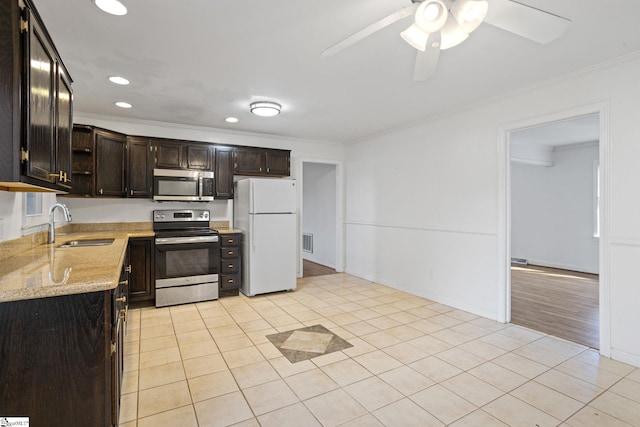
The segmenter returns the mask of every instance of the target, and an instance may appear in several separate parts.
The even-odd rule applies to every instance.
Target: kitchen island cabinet
[[[0,303],[0,324],[2,328],[0,339],[0,412],[3,416],[27,416],[32,426],[108,426],[117,425],[117,419],[122,363],[123,325],[118,321],[124,310],[116,308],[127,302],[119,299],[124,297],[122,285],[113,290]]]

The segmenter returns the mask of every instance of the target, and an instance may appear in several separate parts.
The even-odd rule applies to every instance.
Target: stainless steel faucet
[[[49,209],[49,243],[55,243],[55,216],[54,212],[56,208],[61,208],[63,212],[66,222],[72,222],[72,217],[68,208],[65,204],[57,203],[52,205]]]

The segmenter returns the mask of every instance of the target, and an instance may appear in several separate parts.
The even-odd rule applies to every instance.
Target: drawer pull
[[[229,263],[228,268],[234,268],[234,264],[230,264]]]
[[[229,251],[228,250],[227,255],[233,255],[234,252],[233,251]]]
[[[234,283],[234,279],[228,279],[228,283],[231,283],[229,284]]]
[[[228,239],[227,243],[229,244],[233,244],[234,242],[234,240],[232,239]]]
[[[126,302],[127,299],[126,296],[121,297],[115,299],[116,302],[124,302],[122,303]]]

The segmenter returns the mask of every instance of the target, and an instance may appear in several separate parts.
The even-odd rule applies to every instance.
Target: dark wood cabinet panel
[[[55,99],[56,71],[57,67],[53,49],[46,35],[45,31],[29,9],[25,9],[25,17],[29,30],[28,41],[24,42],[25,56],[28,60],[27,85],[29,111],[26,138],[26,150],[29,154],[29,159],[26,163],[25,170],[25,175],[47,182],[55,183]]]
[[[0,414],[28,416],[31,425],[44,426],[78,425],[100,427],[117,425],[117,420],[113,418],[112,374],[112,343],[115,344],[113,355],[118,354],[118,341],[112,336],[114,311],[112,307],[116,290],[2,303],[0,307],[0,322],[4,331],[0,335],[0,379]]]
[[[150,237],[148,238],[133,238],[129,240],[129,247],[131,271],[129,278],[129,290],[130,302],[135,303],[145,301],[153,301],[155,298],[155,280],[154,275],[155,271],[154,254],[154,238]]]
[[[224,233],[220,235],[220,264],[219,287],[219,293],[220,297],[238,295],[241,284],[241,254],[240,249],[241,233]]]
[[[184,144],[185,156],[184,154],[185,161],[183,167],[187,169],[210,170],[211,168],[211,155],[212,151],[210,145],[204,143],[200,144]]]
[[[155,167],[159,168],[180,169],[183,162],[182,155],[183,153],[182,144],[176,141],[171,141],[156,139],[154,139],[155,151]]]
[[[265,160],[266,172],[268,175],[285,176],[290,176],[290,152],[283,150],[273,150],[269,149],[265,151]]]
[[[125,135],[103,130],[95,130],[95,184],[95,196],[114,197],[123,197],[126,195],[125,172],[126,148],[126,139]]]
[[[127,137],[127,168],[126,172],[127,178],[127,197],[152,198],[153,172],[153,153],[149,138],[139,137]]]
[[[273,176],[290,176],[290,150],[282,150],[247,147],[236,147],[234,151],[234,173],[240,175]]]
[[[70,175],[71,117],[72,111],[71,80],[41,19],[30,0],[21,2],[0,0],[0,152],[2,159],[0,163],[0,179],[3,189],[21,188],[18,182],[61,191],[68,191],[70,187]]]
[[[214,165],[215,178],[214,182],[215,186],[215,199],[232,199],[234,190],[233,179],[233,147],[216,146],[215,151],[215,167]]]
[[[56,168],[54,169],[58,174],[62,173],[65,179],[58,182],[58,185],[69,190],[73,187],[72,160],[72,153],[71,149],[72,145],[73,111],[72,99],[73,99],[70,80],[63,69],[60,66],[58,70],[57,89],[57,107],[56,112],[57,116],[56,135]]]
[[[261,149],[247,148],[236,148],[234,151],[234,173],[236,174],[259,175],[263,173],[264,163],[264,153]]]

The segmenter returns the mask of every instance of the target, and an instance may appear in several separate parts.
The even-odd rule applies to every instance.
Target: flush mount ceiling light
[[[253,114],[264,117],[271,117],[275,116],[279,114],[281,110],[281,105],[274,102],[266,101],[261,101],[259,102],[255,102],[250,104],[250,109]]]
[[[127,14],[127,8],[121,3],[117,0],[92,0],[95,5],[100,9],[107,13],[114,15],[121,16]]]
[[[121,101],[119,101],[115,103],[115,105],[121,108],[123,108],[127,109],[132,108],[132,105],[129,103]]]
[[[236,123],[240,120],[238,118],[234,117],[229,117],[225,118],[225,121],[229,123]]]
[[[127,85],[130,83],[129,80],[123,77],[119,76],[110,76],[109,79],[112,83],[120,85]]]

